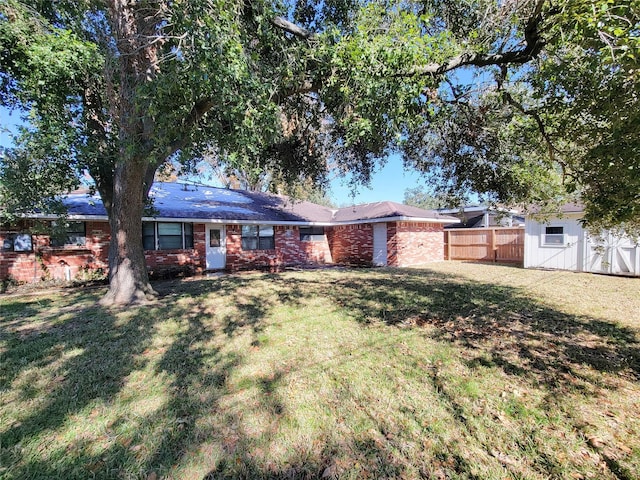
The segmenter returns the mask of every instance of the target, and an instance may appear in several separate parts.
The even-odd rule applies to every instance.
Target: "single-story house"
[[[469,205],[458,208],[440,209],[436,210],[441,214],[457,217],[461,222],[446,225],[446,229],[461,228],[481,228],[504,227],[523,227],[525,223],[525,218],[516,210],[504,208],[496,208],[480,205]]]
[[[592,235],[579,223],[583,215],[583,206],[579,204],[568,204],[561,207],[557,215],[541,219],[535,214],[528,215],[525,224],[525,241],[524,268],[543,268],[622,275],[640,276],[640,246],[629,237],[616,235],[607,231],[597,236]]]
[[[458,221],[455,217],[392,202],[380,202],[334,209],[304,201],[295,201],[286,197],[263,193],[227,189],[193,184],[155,182],[149,194],[153,200],[152,215],[143,218],[143,243],[148,267],[152,272],[179,267],[195,272],[218,270],[266,269],[275,270],[294,265],[327,264],[410,266],[444,259],[444,226]],[[55,221],[56,217],[34,214],[16,226],[0,228],[0,281],[9,278],[23,282],[37,281],[43,278],[73,279],[80,273],[107,269],[110,231],[106,213],[99,196],[83,192],[66,195],[64,201],[68,209],[63,234],[55,238],[35,233],[32,229],[36,221]]]

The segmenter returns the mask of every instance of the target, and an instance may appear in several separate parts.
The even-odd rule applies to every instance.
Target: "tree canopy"
[[[112,233],[109,301],[124,303],[139,300],[151,293],[144,265],[140,221],[144,201],[157,169],[167,161],[195,162],[213,148],[223,163],[240,171],[267,170],[286,183],[324,182],[329,168],[350,173],[366,184],[376,164],[394,151],[403,153],[406,165],[420,170],[444,192],[460,195],[473,190],[499,202],[554,203],[571,194],[579,195],[587,206],[587,220],[601,226],[640,225],[638,157],[639,1],[596,0],[498,2],[490,0],[356,1],[348,0],[279,2],[235,0],[169,2],[158,0],[0,1],[0,99],[4,106],[26,112],[30,121],[0,165],[4,204],[18,210],[32,205],[19,200],[21,193],[40,191],[48,198],[72,188],[86,171],[91,176],[109,214]]]
[[[407,205],[413,206],[429,210],[433,210],[447,208],[453,205],[457,205],[460,203],[460,199],[447,197],[446,195],[436,193],[428,190],[421,186],[416,187],[405,190],[403,203]]]

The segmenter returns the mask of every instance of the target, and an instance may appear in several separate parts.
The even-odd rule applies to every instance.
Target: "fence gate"
[[[504,263],[523,263],[524,257],[524,240],[525,236],[523,227],[514,228],[496,227],[491,228],[450,229],[445,231],[445,258],[449,260],[471,260]]]

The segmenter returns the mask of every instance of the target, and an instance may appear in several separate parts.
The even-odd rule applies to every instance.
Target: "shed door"
[[[585,270],[591,272],[640,276],[640,247],[633,243],[631,239],[614,235],[607,231],[599,236],[588,236],[587,243],[585,265]]]
[[[224,226],[220,225],[208,224],[206,227],[206,270],[224,269],[226,265],[226,252],[225,231]]]
[[[387,266],[387,223],[378,223],[373,225],[373,264],[377,266]]]

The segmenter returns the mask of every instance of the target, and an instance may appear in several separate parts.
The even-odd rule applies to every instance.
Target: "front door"
[[[206,227],[206,269],[209,270],[223,269],[226,265],[226,253],[225,230],[223,225],[218,225],[208,224]]]

